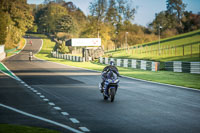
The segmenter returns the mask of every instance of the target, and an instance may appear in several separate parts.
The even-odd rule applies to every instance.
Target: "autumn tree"
[[[0,24],[0,45],[3,44],[5,44],[6,40],[7,33],[8,29],[8,24],[6,20],[6,16],[9,15],[4,12],[0,11],[0,17],[1,15]]]
[[[199,14],[195,14],[191,12],[186,11],[185,13],[184,11],[184,18],[183,16],[182,21],[184,28],[184,32],[187,32],[195,30],[200,29],[200,12]]]
[[[6,14],[6,20],[7,26],[6,24],[7,31],[7,35],[5,45],[6,43],[6,48],[11,48],[18,44],[22,37],[28,29],[32,27],[33,21],[33,17],[31,13],[29,5],[28,5],[26,0],[1,0],[0,3],[0,9],[2,13],[2,14]]]

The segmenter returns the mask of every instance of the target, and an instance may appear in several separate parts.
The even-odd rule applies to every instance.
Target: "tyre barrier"
[[[165,64],[165,68],[167,71],[180,72],[191,73],[200,74],[200,62],[185,62],[177,61],[173,61],[171,62],[166,62]]]
[[[104,64],[109,64],[110,61],[114,61],[116,65],[116,66],[130,68],[140,69],[144,70],[157,71],[159,70],[159,62],[147,61],[143,60],[127,59],[120,59],[114,58],[100,57],[99,59],[99,63]]]
[[[61,54],[57,52],[51,52],[52,57],[61,59],[70,60],[76,62],[83,62],[84,60],[82,57],[78,56],[74,56],[66,54]]]

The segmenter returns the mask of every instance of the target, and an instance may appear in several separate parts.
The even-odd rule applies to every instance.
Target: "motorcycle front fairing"
[[[105,82],[104,88],[104,92],[107,96],[108,94],[108,89],[111,88],[109,89],[114,88],[115,88],[117,92],[117,90],[119,81],[121,81],[117,78],[113,79],[107,79]]]

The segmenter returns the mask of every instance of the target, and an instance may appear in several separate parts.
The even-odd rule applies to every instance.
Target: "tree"
[[[11,48],[15,46],[20,41],[22,37],[28,29],[32,27],[33,21],[33,17],[31,13],[29,5],[27,4],[26,0],[0,0],[0,9],[3,14],[6,14],[7,22],[7,26],[4,28],[7,28],[7,34],[6,43],[5,41],[6,48]]]
[[[183,0],[167,0],[167,11],[170,15],[175,14],[177,17],[178,23],[179,21],[180,27],[182,25],[181,20],[183,16],[184,11],[186,6],[182,1]],[[174,21],[176,21],[175,19]]]
[[[36,17],[36,22],[40,30],[40,32],[54,33],[59,30],[56,28],[60,28],[55,24],[59,24],[58,20],[63,21],[61,18],[65,15],[68,14],[67,10],[65,10],[67,9],[58,4],[54,3],[49,3],[48,5],[43,8],[42,8],[36,13],[37,19]],[[62,23],[61,21],[60,23]]]
[[[110,0],[109,3],[109,7],[107,13],[106,12],[105,22],[108,22],[112,24],[112,25],[116,25],[118,23],[118,19],[119,15],[116,7],[116,1],[114,0]]]
[[[104,20],[107,8],[107,0],[95,0],[93,3],[91,2],[89,7],[91,15],[97,17],[97,21],[99,22],[103,22]]]
[[[7,35],[8,28],[8,24],[6,20],[7,20],[6,16],[9,15],[4,12],[0,11],[0,17],[1,15],[0,24],[0,45],[3,44],[5,44]]]
[[[164,31],[168,29],[170,30],[171,29],[175,29],[177,26],[177,21],[174,21],[175,17],[174,15],[169,15],[167,11],[161,11],[160,13],[156,13],[155,18],[152,23],[149,24],[149,27],[152,27],[154,32],[154,33],[158,34],[158,31],[160,30],[158,30],[160,26],[162,27],[162,31]]]
[[[63,16],[57,19],[55,24],[56,26],[56,32],[60,32],[73,33],[75,31],[75,27],[72,19],[69,15],[63,15]]]
[[[182,20],[182,21],[184,28],[184,32],[187,32],[195,30],[200,29],[200,13],[198,14],[194,14],[191,12],[186,11],[185,13],[184,11],[184,16]]]

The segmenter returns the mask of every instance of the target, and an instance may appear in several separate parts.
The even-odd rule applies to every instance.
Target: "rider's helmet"
[[[110,66],[115,66],[115,65],[114,61],[110,61]]]

